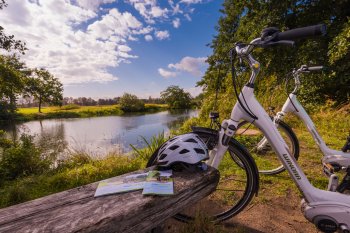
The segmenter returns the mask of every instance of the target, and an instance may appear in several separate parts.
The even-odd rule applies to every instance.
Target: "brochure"
[[[131,175],[124,177],[116,177],[102,181],[99,184],[95,193],[94,197],[102,196],[116,193],[120,193],[143,189],[148,173],[140,173],[142,174],[137,174]]]
[[[172,170],[167,170],[165,171],[152,171],[148,172],[148,175],[146,179],[146,182],[144,182],[144,186],[143,193],[141,194],[148,195],[174,195],[173,180],[171,177],[172,175]]]

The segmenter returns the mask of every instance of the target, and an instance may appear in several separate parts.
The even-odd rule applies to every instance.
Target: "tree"
[[[41,114],[41,107],[44,102],[51,105],[62,105],[63,95],[63,87],[62,83],[45,69],[33,69],[32,76],[28,78],[26,88],[27,93],[32,96],[37,100],[39,105],[38,110]]]
[[[10,55],[6,56],[4,55],[0,55],[0,118],[5,119],[9,118],[15,112],[16,108],[16,101],[19,95],[22,94],[24,87],[24,81],[26,76],[30,74],[30,70],[26,68],[25,64],[19,60],[19,58],[15,55]]]
[[[140,111],[144,110],[145,106],[143,101],[138,99],[136,95],[130,94],[128,93],[124,93],[122,97],[120,98],[119,103],[122,110],[126,112],[133,112]]]
[[[170,108],[179,109],[183,109],[190,108],[192,104],[191,103],[192,98],[190,94],[189,93],[184,91],[183,89],[178,86],[176,86],[172,85],[174,86],[169,86],[166,90],[161,92],[161,98],[167,103]]]
[[[205,89],[205,101],[203,105],[206,110],[203,115],[207,114],[213,106],[216,82],[219,71],[225,76],[229,76],[230,65],[229,50],[234,47],[234,43],[239,41],[248,42],[255,38],[260,36],[262,29],[273,26],[278,28],[282,31],[290,29],[323,23],[327,24],[327,36],[301,40],[297,41],[296,46],[292,48],[288,46],[280,46],[263,49],[256,49],[253,54],[260,63],[262,67],[256,90],[257,97],[263,101],[268,98],[266,93],[270,93],[269,89],[279,83],[292,68],[305,64],[310,65],[322,65],[330,67],[329,71],[310,74],[302,82],[305,87],[300,90],[300,98],[304,103],[321,104],[330,99],[338,104],[347,103],[350,99],[350,65],[349,60],[350,56],[349,23],[350,8],[349,1],[315,0],[297,1],[299,0],[283,1],[272,0],[263,1],[224,0],[222,14],[216,28],[218,33],[213,39],[209,46],[214,50],[212,54],[208,59],[209,66],[204,77],[198,84]],[[224,101],[233,95],[231,77],[227,77],[223,82],[222,90],[219,96],[219,103],[225,103],[218,107],[226,115],[233,104]],[[239,77],[249,77],[248,73]]]

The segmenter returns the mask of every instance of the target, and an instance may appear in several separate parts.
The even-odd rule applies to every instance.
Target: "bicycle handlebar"
[[[275,41],[288,40],[293,41],[299,39],[312,36],[322,36],[326,34],[326,25],[324,24],[319,24],[317,25],[309,26],[300,28],[296,28],[291,30],[289,30],[282,32],[277,33],[273,40],[271,41]]]
[[[321,66],[314,66],[312,67],[308,67],[307,70],[310,71],[318,71],[323,69],[325,67]]]

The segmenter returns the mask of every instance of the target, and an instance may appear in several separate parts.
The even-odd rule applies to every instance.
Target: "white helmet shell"
[[[161,146],[158,153],[157,158],[157,165],[167,167],[175,163],[197,164],[198,163],[209,158],[208,152],[208,148],[199,136],[193,133],[189,133],[180,135],[170,139]]]

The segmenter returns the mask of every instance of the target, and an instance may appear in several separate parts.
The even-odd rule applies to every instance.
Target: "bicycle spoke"
[[[218,189],[218,188],[215,190],[219,191],[217,190],[221,191],[225,191],[238,192],[244,192],[244,190],[228,189]]]

